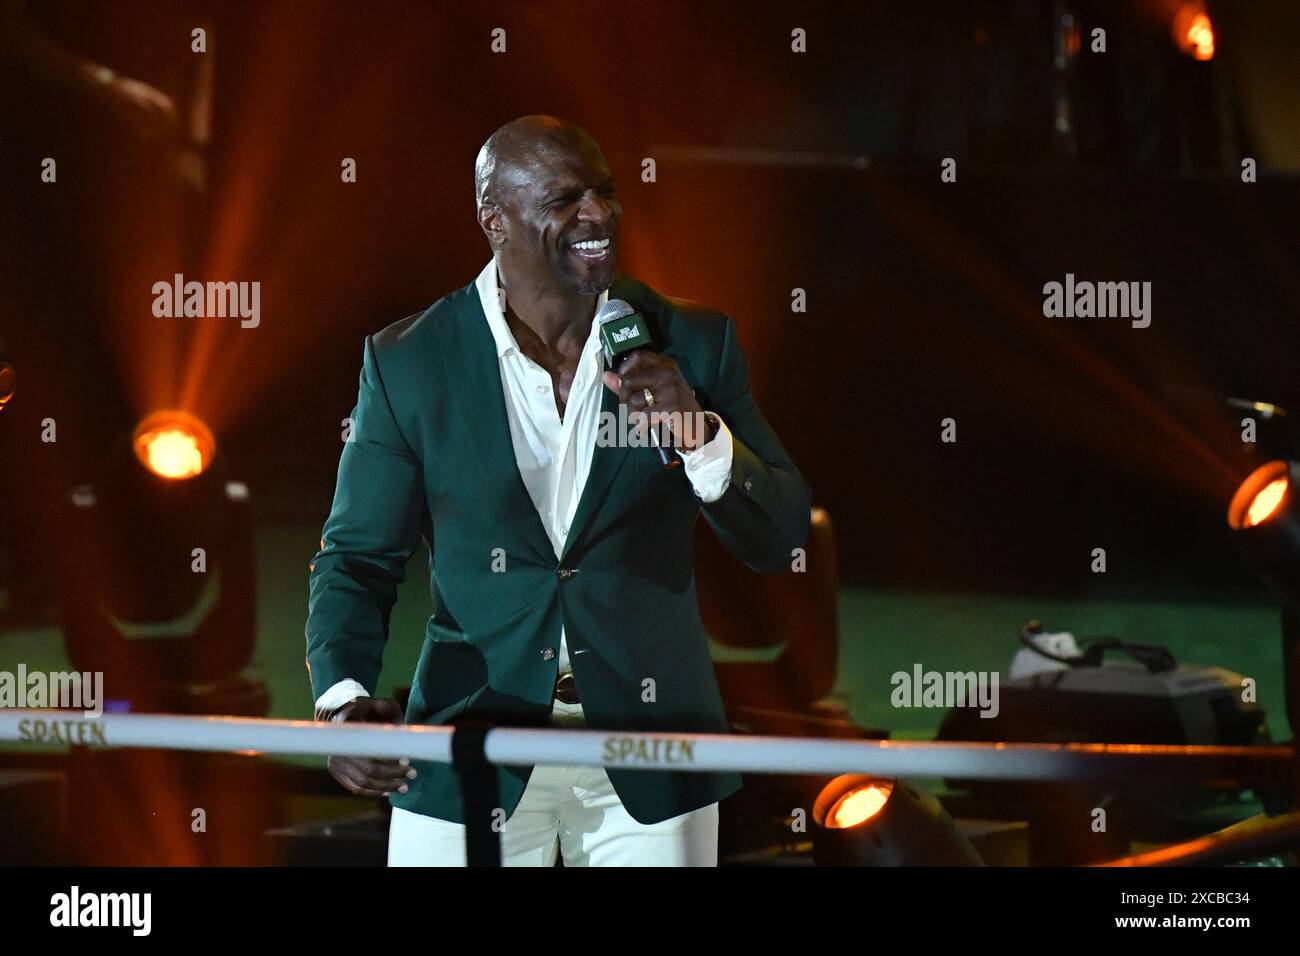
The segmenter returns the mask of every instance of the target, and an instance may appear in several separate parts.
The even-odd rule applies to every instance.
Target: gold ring
[[[648,407],[654,406],[655,402],[654,394],[648,386],[642,390]]]

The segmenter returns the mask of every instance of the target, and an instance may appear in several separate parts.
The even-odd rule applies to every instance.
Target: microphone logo
[[[615,299],[607,301],[594,318],[598,324],[603,350],[612,367],[624,356],[634,350],[651,345],[651,338],[643,318],[624,300]]]

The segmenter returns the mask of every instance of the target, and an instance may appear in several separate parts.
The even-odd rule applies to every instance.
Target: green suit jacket
[[[352,435],[341,455],[334,501],[310,572],[307,662],[316,697],[346,677],[375,692],[397,586],[421,538],[428,545],[432,606],[404,720],[410,724],[445,724],[471,717],[510,726],[545,726],[551,714],[562,623],[588,727],[611,731],[728,733],[728,727],[697,602],[692,561],[692,528],[701,510],[729,552],[759,572],[789,572],[793,550],[804,545],[810,524],[810,490],[753,401],[746,362],[731,317],[658,293],[635,279],[619,277],[608,295],[628,301],[645,317],[659,349],[676,360],[703,408],[719,413],[734,436],[731,482],[719,501],[703,505],[681,469],[664,470],[653,448],[597,445],[563,555],[558,560],[516,465],[494,343],[473,282],[366,340]],[[741,788],[740,774],[608,768],[607,773],[626,810],[641,823],[658,822],[722,799]],[[451,765],[417,762],[418,778],[392,805],[447,820],[464,823],[459,785]],[[533,767],[500,767],[500,806],[509,817],[518,803]],[[603,410],[617,415],[617,395],[603,386]]]

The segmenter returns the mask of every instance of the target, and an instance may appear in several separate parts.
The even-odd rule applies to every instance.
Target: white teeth
[[[594,241],[586,241],[573,244],[573,248],[592,251],[601,250],[605,249],[609,244],[609,239],[603,239]]]

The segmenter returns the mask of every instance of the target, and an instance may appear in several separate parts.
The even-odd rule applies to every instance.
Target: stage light
[[[882,779],[860,774],[845,774],[831,780],[821,791],[813,806],[814,859],[817,866],[983,866],[983,860],[936,798],[907,781]]]
[[[0,410],[12,399],[16,390],[17,378],[15,370],[9,364],[0,362]]]
[[[1229,505],[1227,517],[1246,563],[1257,576],[1270,587],[1282,603],[1283,659],[1288,717],[1293,735],[1300,731],[1300,513],[1292,490],[1300,479],[1300,465],[1293,461],[1274,460],[1262,465],[1249,475],[1235,493]]]
[[[71,490],[69,525],[76,537],[62,548],[62,623],[69,660],[78,671],[104,671],[107,697],[128,702],[129,709],[259,716],[268,710],[265,683],[247,673],[255,641],[255,566],[248,487],[230,477],[211,430],[193,414],[167,409],[148,415],[101,460],[90,482]]]
[[[873,781],[855,787],[837,800],[826,815],[826,826],[830,829],[846,829],[864,823],[879,814],[886,804],[893,789],[893,781]]]
[[[1196,59],[1202,61],[1207,61],[1213,58],[1215,51],[1215,38],[1213,26],[1203,3],[1193,2],[1184,4],[1175,15],[1172,28],[1175,41],[1181,50]]]
[[[1288,488],[1288,481],[1285,477],[1272,480],[1262,491],[1256,495],[1247,509],[1243,522],[1243,527],[1248,528],[1259,524],[1270,517],[1278,508]]]
[[[193,415],[180,411],[169,410],[152,413],[136,427],[132,442],[137,458],[150,470],[161,477],[180,480],[196,476],[206,468],[215,453],[215,441],[211,432],[203,422]]]
[[[9,360],[4,340],[0,338],[0,412],[15,395],[17,385],[17,372]]]
[[[1234,531],[1247,563],[1284,601],[1300,604],[1300,523],[1291,490],[1300,478],[1296,462],[1273,460],[1259,467],[1246,478],[1233,496],[1228,509],[1228,524]]]

